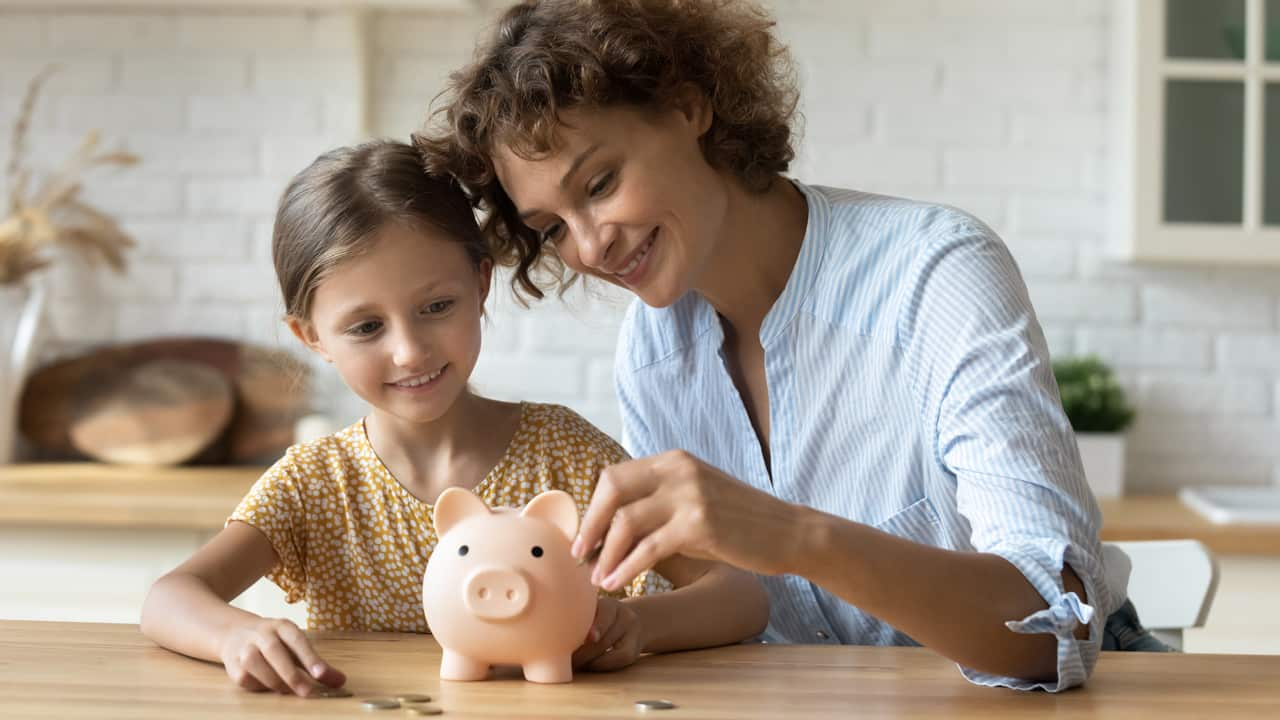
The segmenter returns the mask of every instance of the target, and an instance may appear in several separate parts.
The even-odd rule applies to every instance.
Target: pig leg
[[[523,663],[523,672],[527,681],[539,683],[564,683],[572,681],[573,677],[571,655],[564,655],[545,659]]]
[[[472,681],[485,680],[488,676],[490,668],[489,664],[477,661],[453,651],[442,649],[442,655],[440,675],[441,679],[455,681]]]

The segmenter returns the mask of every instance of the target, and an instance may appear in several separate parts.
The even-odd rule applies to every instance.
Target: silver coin
[[[391,698],[370,698],[362,701],[362,707],[367,710],[396,709],[400,707],[400,703],[396,700]]]
[[[395,695],[395,699],[402,703],[425,703],[431,701],[431,696],[423,694],[413,693],[403,693]]]
[[[427,705],[414,705],[404,708],[407,714],[415,716],[434,716],[443,714],[443,710],[438,707]]]
[[[645,711],[654,710],[666,710],[675,709],[676,705],[670,701],[664,700],[640,700],[635,702],[635,706],[637,710]]]

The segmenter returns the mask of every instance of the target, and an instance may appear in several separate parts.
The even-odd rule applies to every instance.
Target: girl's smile
[[[396,390],[411,394],[424,394],[433,390],[440,385],[439,381],[449,366],[447,364],[434,371],[411,376],[386,384]]]

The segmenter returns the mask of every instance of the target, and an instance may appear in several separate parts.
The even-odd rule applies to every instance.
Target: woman
[[[607,589],[674,553],[719,560],[763,574],[773,607],[766,640],[926,645],[958,662],[967,678],[981,684],[1057,690],[1083,683],[1097,659],[1104,619],[1124,598],[1108,589],[1101,558],[1098,509],[1085,483],[1072,433],[1058,399],[1045,342],[1013,260],[990,228],[958,210],[787,180],[796,95],[788,63],[767,15],[749,3],[722,0],[544,0],[511,7],[472,64],[453,75],[441,126],[416,139],[430,170],[453,172],[487,214],[485,229],[499,257],[515,267],[514,285],[540,298],[539,268],[551,271],[554,286],[569,271],[624,286],[638,297],[622,326],[615,370],[627,448],[636,460],[605,469],[574,549],[582,557],[601,543],[594,579]]]

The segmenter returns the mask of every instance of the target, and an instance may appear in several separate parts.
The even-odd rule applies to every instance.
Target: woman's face
[[[710,125],[711,112],[706,102],[690,102],[688,107],[661,112],[644,112],[629,107],[583,108],[563,112],[553,152],[533,160],[522,158],[508,147],[499,147],[494,159],[497,176],[525,223],[553,246],[570,269],[627,288],[652,307],[666,307],[700,283],[726,220],[728,197],[725,177],[706,162],[698,141]]]

